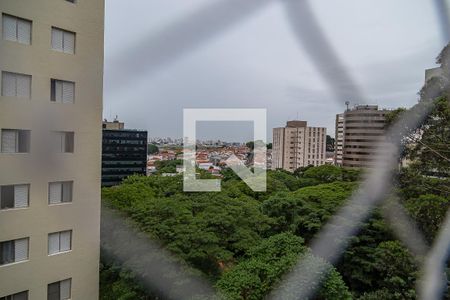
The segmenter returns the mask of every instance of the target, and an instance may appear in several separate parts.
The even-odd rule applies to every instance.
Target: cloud
[[[442,48],[433,5],[419,0],[409,0],[366,2],[350,0],[344,2],[314,1],[309,12],[316,15],[318,28],[300,29],[294,24],[297,13],[288,18],[283,1],[249,1],[227,0],[209,1],[196,0],[188,3],[178,0],[134,0],[128,3],[108,1],[106,13],[104,117],[110,117],[118,114],[128,127],[147,129],[150,136],[165,136],[180,137],[182,133],[182,109],[191,107],[214,108],[222,107],[249,108],[268,108],[268,134],[275,127],[283,126],[286,120],[301,117],[316,126],[326,126],[330,133],[334,132],[334,114],[344,111],[344,99],[359,104],[366,98],[369,102],[391,107],[412,105],[423,82],[424,69],[433,66],[434,58]],[[218,137],[228,134],[230,130],[216,128]],[[300,40],[293,33],[292,27],[304,38]],[[408,4],[408,13],[403,9]],[[318,31],[323,37],[315,36]],[[324,40],[328,42],[322,47]]]

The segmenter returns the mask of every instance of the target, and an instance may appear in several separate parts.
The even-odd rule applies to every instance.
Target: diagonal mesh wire
[[[392,194],[392,178],[396,170],[391,167],[396,165],[400,156],[400,139],[407,134],[406,128],[416,128],[428,114],[432,106],[433,101],[422,101],[420,105],[403,115],[400,121],[393,125],[388,132],[393,141],[386,154],[376,160],[376,167],[369,172],[364,181],[345,206],[338,211],[319,233],[311,244],[312,254],[335,264],[348,244],[350,237],[355,234],[374,206],[384,202],[383,209],[385,219],[401,241],[418,257],[426,257],[421,263],[423,276],[420,281],[419,294],[421,299],[431,300],[440,298],[447,282],[443,276],[450,250],[450,213],[447,217],[431,249],[427,248],[426,243],[414,224],[406,215],[403,208]],[[163,67],[184,54],[198,47],[227,28],[242,20],[271,1],[249,1],[221,0],[206,6],[197,12],[175,23],[164,31],[147,39],[142,45],[130,50],[116,60],[117,65],[125,70],[131,70],[148,73]],[[147,286],[158,289],[169,298],[178,299],[190,299],[193,290],[205,291],[209,298],[213,298],[212,291],[202,279],[192,275],[179,266],[160,247],[147,245],[140,239],[138,243],[141,249],[152,249],[154,255],[140,267],[135,266],[136,256],[126,251],[121,251],[119,245],[134,235],[128,232],[127,237],[111,234],[111,227],[120,226],[121,218],[113,215],[105,209],[102,222],[102,248],[133,269]],[[285,7],[287,20],[291,23],[293,33],[337,98],[341,103],[351,97],[364,101],[365,97],[322,32],[319,23],[315,18],[307,0],[280,0]],[[307,299],[313,295],[327,267],[323,264],[316,264],[313,256],[304,256],[285,278],[282,284],[268,296],[274,299]],[[443,39],[446,44],[450,39],[450,29],[449,6],[447,0],[434,0]],[[172,286],[157,276],[158,272],[163,273],[166,268],[178,270],[180,278],[184,278],[187,285],[180,288],[187,293],[171,294]],[[429,86],[425,94],[437,96],[450,87],[448,70],[443,70],[442,86]],[[133,58],[136,51],[145,51],[150,54],[147,63],[143,65],[137,65],[131,60],[123,57]],[[444,60],[448,62],[450,53],[444,53]],[[160,261],[153,257],[163,257]],[[145,271],[142,267],[153,269]],[[300,286],[295,282],[303,282]]]

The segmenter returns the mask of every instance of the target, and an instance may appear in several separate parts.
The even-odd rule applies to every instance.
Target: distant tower
[[[345,103],[346,107],[346,112],[347,110],[348,112],[349,108],[350,101],[346,101]]]

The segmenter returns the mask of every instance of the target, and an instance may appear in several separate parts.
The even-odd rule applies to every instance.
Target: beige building
[[[346,167],[360,167],[362,168],[374,166],[376,155],[383,155],[383,151],[385,143],[385,133],[386,115],[390,110],[380,110],[377,105],[358,105],[353,108],[348,110],[343,113],[336,116],[336,137],[335,164]]]
[[[102,129],[113,130],[122,130],[126,127],[124,127],[124,122],[120,122],[117,117],[111,122],[106,119],[103,120]]]
[[[308,127],[306,121],[288,121],[286,127],[278,128],[273,129],[272,167],[273,170],[280,169],[291,171],[291,172],[300,167],[311,165],[317,166],[325,164],[326,154],[326,128],[320,127]]]
[[[101,133],[103,60],[104,0],[0,0],[1,17],[0,62],[1,81],[0,116],[0,299],[31,300],[52,299],[98,299],[98,280],[100,220],[100,189]]]

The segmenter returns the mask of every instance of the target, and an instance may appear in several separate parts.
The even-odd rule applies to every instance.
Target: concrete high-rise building
[[[0,115],[0,299],[50,299],[98,299],[99,274],[100,212],[101,118],[102,112],[104,7],[104,0],[81,1],[77,0],[1,0],[0,74],[1,78]]]
[[[383,144],[386,143],[385,138],[386,115],[390,110],[379,109],[377,105],[358,105],[353,108],[347,110],[343,113],[336,115],[336,139],[335,164],[346,167],[356,167],[363,168],[374,166],[376,155],[383,155]]]
[[[320,127],[308,127],[306,121],[288,121],[286,127],[278,128],[273,129],[272,167],[273,170],[280,169],[291,171],[291,172],[300,167],[311,165],[317,166],[325,164],[326,154],[326,128]]]
[[[336,116],[335,145],[335,165],[342,165],[343,154],[344,146],[343,144],[344,140],[344,114],[337,114]]]

